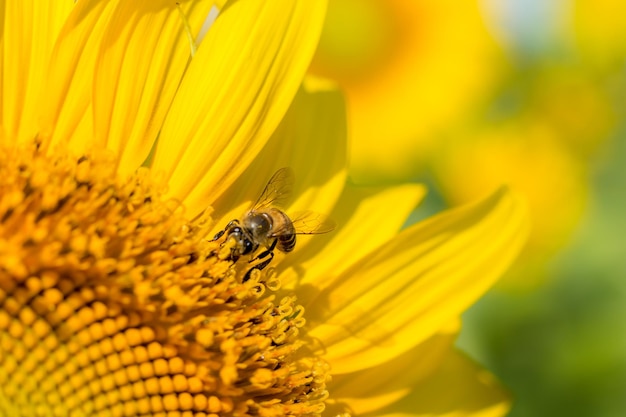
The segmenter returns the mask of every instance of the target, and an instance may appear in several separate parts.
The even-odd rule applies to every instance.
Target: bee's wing
[[[286,201],[290,196],[292,191],[294,180],[294,175],[292,169],[287,167],[284,167],[275,172],[268,182],[263,191],[252,207],[250,211],[265,209],[271,206],[276,206],[280,207],[284,205]]]
[[[297,234],[320,234],[327,233],[335,229],[336,223],[324,215],[313,211],[303,211],[294,213],[291,217],[292,224]]]

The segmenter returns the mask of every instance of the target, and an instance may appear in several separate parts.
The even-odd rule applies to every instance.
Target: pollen
[[[314,416],[322,413],[327,395],[328,365],[305,350],[303,310],[292,296],[278,297],[276,278],[257,271],[244,281],[245,268],[230,261],[220,244],[207,239],[207,220],[187,221],[179,203],[162,198],[164,187],[152,181],[149,169],[141,168],[131,178],[121,179],[115,175],[115,159],[100,152],[71,158],[67,152],[47,153],[34,146],[0,148],[0,414],[15,416],[285,416]]]

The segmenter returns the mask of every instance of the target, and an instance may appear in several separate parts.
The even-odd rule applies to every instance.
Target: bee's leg
[[[213,238],[211,241],[215,241],[222,237],[226,231],[239,224],[238,220],[234,219],[235,220],[230,221],[223,230],[219,231]]]
[[[262,270],[269,265],[272,260],[274,256],[274,255],[273,251],[266,251],[261,255],[265,254],[263,257],[268,257],[268,258],[256,265],[250,268],[246,273],[242,281],[243,282],[247,282],[250,278],[251,274],[253,270],[257,270],[261,271]],[[258,257],[254,259],[260,259],[261,257],[261,256]]]
[[[274,255],[273,253],[278,241],[278,239],[274,239],[274,240],[270,246],[266,250],[262,252],[257,256],[249,261],[249,263],[262,259],[270,255],[271,255],[270,260],[272,259]]]
[[[260,271],[267,267],[274,257],[274,250],[277,244],[278,239],[274,239],[271,245],[266,250],[262,252],[257,256],[249,261],[250,264],[255,261],[264,259],[263,261],[252,267],[247,271],[243,279],[243,283],[244,282],[248,281],[253,270],[258,270]]]
[[[226,230],[226,229],[219,231],[213,238],[211,241],[215,241],[222,237],[224,234]]]

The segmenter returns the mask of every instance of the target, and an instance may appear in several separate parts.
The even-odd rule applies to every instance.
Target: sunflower
[[[335,80],[345,92],[351,136],[350,149],[350,175],[358,182],[371,184],[412,179],[423,170],[432,153],[438,150],[443,136],[453,126],[466,119],[468,113],[485,102],[492,93],[497,80],[501,78],[507,65],[503,52],[489,31],[481,10],[485,6],[479,1],[375,0],[371,1],[349,0],[331,0],[318,47],[311,66],[311,73]]]
[[[580,0],[573,0],[571,7],[571,21],[566,36],[574,42],[586,68],[591,69],[598,75],[605,77],[619,77],[622,71],[626,54],[626,31],[621,17],[626,9],[624,3],[618,0],[602,0],[598,1]]]
[[[477,203],[442,214],[402,230],[403,223],[424,192],[422,187],[410,184],[391,188],[358,188],[346,182],[346,117],[342,95],[330,86],[303,79],[321,30],[325,6],[323,2],[273,1],[196,2],[188,1],[3,1],[2,134],[0,145],[0,411],[6,416],[84,416],[232,416],[438,414],[502,415],[508,405],[494,379],[453,349],[453,341],[459,327],[459,315],[496,280],[518,250],[525,233],[524,207],[505,188]],[[241,219],[275,170],[289,165],[298,175],[286,213],[308,210],[328,214],[339,226],[330,234],[300,238],[293,253],[257,251],[247,257],[227,223]]]

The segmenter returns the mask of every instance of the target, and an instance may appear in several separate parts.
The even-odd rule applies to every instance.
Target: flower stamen
[[[207,228],[199,222],[187,223],[177,205],[162,198],[161,187],[152,181],[149,170],[143,168],[126,181],[116,178],[111,158],[96,152],[76,158],[65,156],[49,156],[32,146],[18,149],[0,149],[2,183],[0,193],[0,323],[0,411],[12,415],[147,415],[175,410],[197,416],[217,415],[320,415],[326,399],[327,365],[320,359],[303,353],[300,331],[304,325],[303,310],[292,296],[280,299],[268,292],[279,288],[278,278],[268,270],[252,274],[247,282],[242,281],[246,270],[219,253],[225,248],[206,239]]]

